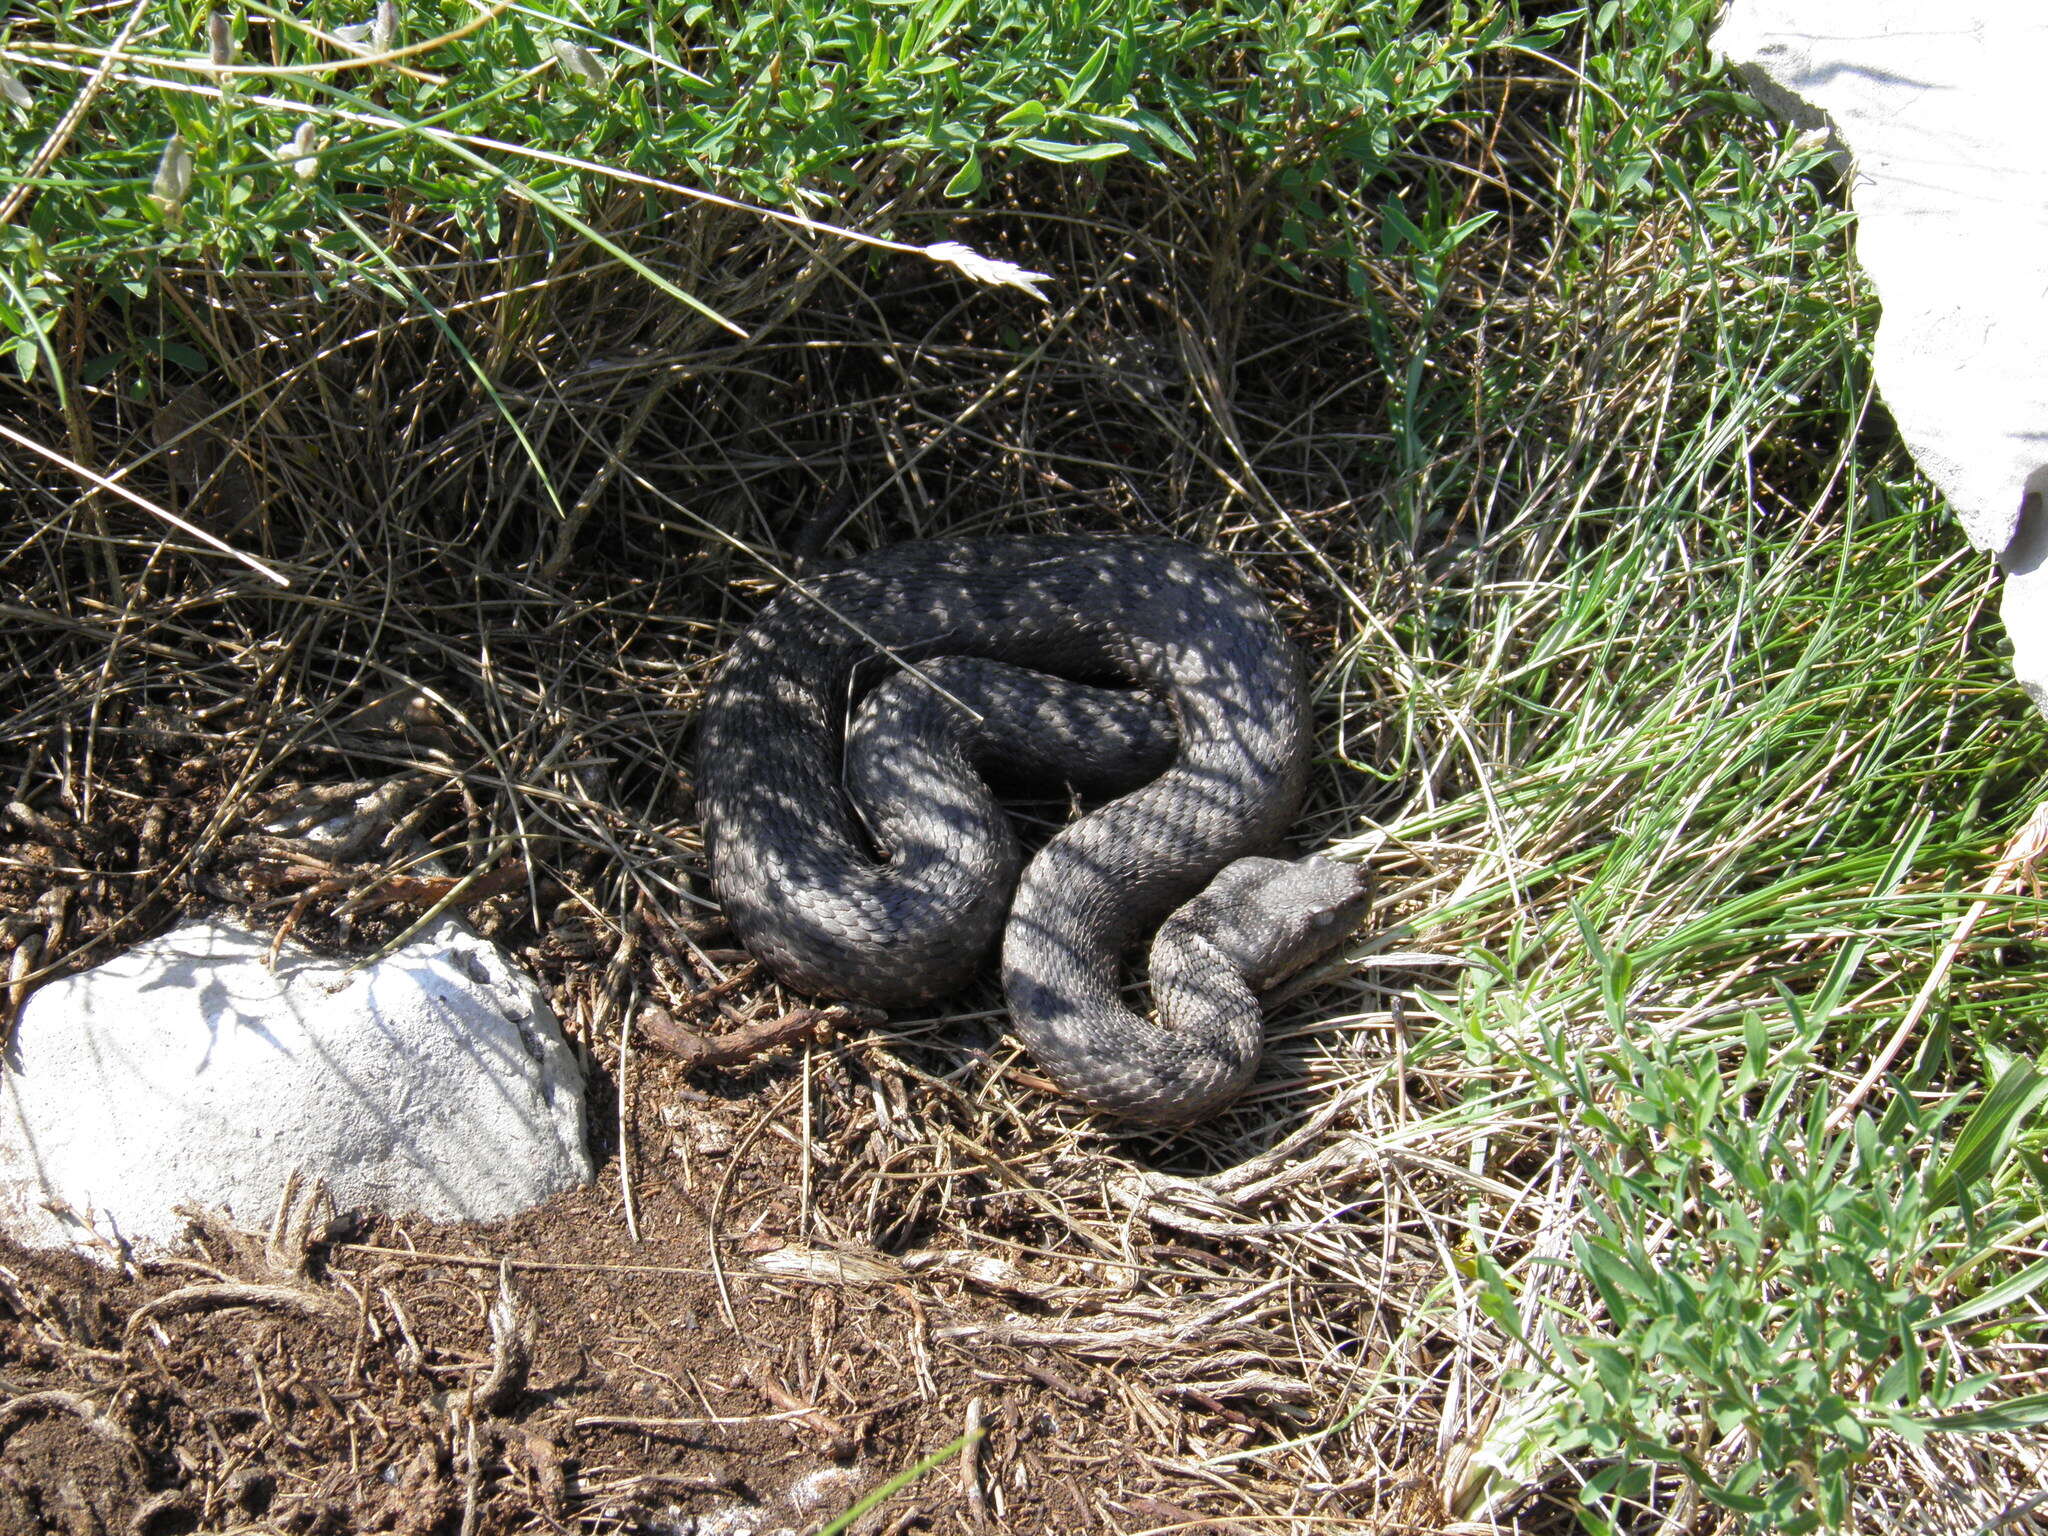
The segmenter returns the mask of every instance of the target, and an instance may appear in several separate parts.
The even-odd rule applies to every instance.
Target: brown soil
[[[1300,1433],[1300,1403],[1255,1371],[1232,1382],[1177,1380],[1170,1368],[1181,1303],[1243,1293],[1226,1245],[1128,1231],[1120,1252],[1063,1220],[1047,1195],[1006,1183],[1006,1162],[1042,1151],[1059,1125],[977,1160],[965,1137],[909,1104],[959,1095],[905,1058],[903,1042],[874,1037],[812,1046],[702,1091],[666,1060],[630,1057],[629,1182],[614,1145],[597,1183],[496,1229],[362,1222],[311,1249],[304,1273],[256,1236],[198,1231],[194,1261],[116,1270],[75,1258],[0,1248],[0,1432],[0,1531],[85,1533],[634,1531],[700,1533],[811,1532],[979,1423],[981,1439],[858,1518],[852,1531],[1067,1531],[1233,1530],[1230,1487],[1201,1462]],[[530,1371],[491,1399],[501,1260],[533,1336]],[[593,1132],[616,1139],[617,1063],[593,1085]]]

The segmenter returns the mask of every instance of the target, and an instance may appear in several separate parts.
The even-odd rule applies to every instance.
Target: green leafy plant
[[[1806,1005],[1788,996],[1789,1037],[1775,1043],[1758,1011],[1745,1013],[1732,1070],[1722,1041],[1675,1038],[1635,1026],[1626,1009],[1632,967],[1582,922],[1582,936],[1601,968],[1611,1039],[1592,1053],[1557,1031],[1531,1063],[1581,1134],[1575,1145],[1590,1226],[1572,1238],[1568,1271],[1582,1277],[1597,1310],[1566,1293],[1549,1295],[1537,1330],[1528,1334],[1502,1271],[1482,1260],[1488,1313],[1523,1339],[1536,1362],[1520,1383],[1558,1388],[1551,1450],[1592,1466],[1579,1495],[1588,1528],[1609,1532],[1669,1474],[1760,1530],[1796,1534],[1848,1528],[1857,1472],[1881,1431],[1918,1441],[1930,1434],[2016,1429],[2048,1422],[2048,1394],[1971,1408],[1996,1378],[1957,1373],[1948,1354],[1927,1345],[1934,1330],[2018,1302],[2032,1286],[2001,1288],[1991,1308],[1939,1306],[1954,1276],[1978,1265],[2020,1221],[2020,1203],[1996,1189],[2048,1084],[2032,1062],[2014,1061],[1966,1115],[1963,1094],[1922,1105],[1911,1093],[1893,1093],[1882,1115],[1842,1115],[1817,1066],[1827,1024],[1854,971],[1853,954]],[[1909,839],[1891,873],[1901,874],[1914,849]]]
[[[234,13],[179,0],[150,8],[148,26],[123,29],[127,14],[39,4],[17,12],[0,45],[13,88],[0,109],[0,191],[0,323],[13,333],[18,369],[32,372],[63,294],[82,279],[140,300],[159,262],[205,262],[226,274],[279,261],[316,274],[374,272],[383,262],[345,218],[418,201],[487,245],[505,236],[508,211],[523,205],[564,240],[592,240],[683,303],[691,300],[611,232],[654,213],[649,197],[732,194],[828,221],[874,179],[904,169],[944,181],[943,197],[972,204],[997,165],[1123,162],[1158,176],[1197,157],[1237,164],[1256,208],[1277,197],[1283,255],[1354,241],[1332,198],[1376,174],[1434,117],[1510,30],[1499,6],[1427,20],[1416,2],[1360,9],[1320,0],[1233,0],[1193,10],[1136,0],[1084,0],[1048,7],[1021,0],[692,0],[685,4],[504,4],[480,14],[451,0],[388,8],[325,0],[295,12],[253,3]],[[1399,237],[1435,250],[1456,244],[1474,223],[1402,220]]]

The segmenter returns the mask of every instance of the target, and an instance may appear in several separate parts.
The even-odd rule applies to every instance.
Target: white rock
[[[325,1181],[337,1206],[436,1219],[500,1220],[593,1177],[584,1139],[583,1074],[539,988],[463,924],[449,919],[387,959],[359,971],[290,943],[267,965],[268,937],[222,921],[192,923],[34,993],[22,1009],[0,1089],[0,1223],[25,1244],[98,1248],[125,1242],[148,1254],[174,1245],[186,1226],[173,1207],[192,1204],[226,1212],[241,1226],[267,1229],[291,1174]]]
[[[1748,76],[1753,71],[1827,115],[1852,158],[1851,198],[1858,216],[1857,253],[1883,304],[1873,355],[1878,386],[1921,468],[1944,493],[1977,548],[2000,552],[2007,575],[2002,608],[2021,680],[2042,708],[2048,708],[2048,487],[2048,161],[2038,93],[2048,61],[2048,6],[2023,0],[1733,0],[1713,45]]]

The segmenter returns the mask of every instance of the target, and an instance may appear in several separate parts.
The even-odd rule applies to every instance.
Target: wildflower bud
[[[391,50],[398,40],[399,16],[396,0],[380,0],[370,34],[372,53],[383,53]]]
[[[173,213],[181,207],[190,190],[193,176],[193,157],[181,134],[173,134],[165,147],[152,183],[151,195],[165,214]]]
[[[224,11],[209,12],[208,25],[210,60],[216,66],[225,67],[233,62],[235,50],[231,20]]]
[[[0,64],[0,94],[5,96],[16,107],[27,110],[33,106],[33,95],[18,75],[4,64]]]
[[[319,161],[313,156],[318,146],[315,127],[312,119],[302,119],[292,137],[280,150],[280,156],[292,156],[291,167],[293,175],[301,181],[309,181],[318,173]]]
[[[589,49],[573,41],[559,37],[551,40],[551,48],[559,64],[564,71],[576,77],[594,91],[605,92],[609,86],[609,76],[605,67]]]

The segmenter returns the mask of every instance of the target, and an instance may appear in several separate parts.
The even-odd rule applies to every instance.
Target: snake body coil
[[[1248,858],[1275,843],[1298,811],[1310,746],[1299,665],[1267,605],[1225,559],[1166,540],[1079,536],[922,542],[897,546],[809,579],[773,600],[736,645],[703,707],[698,792],[715,890],[739,939],[798,990],[894,1007],[932,999],[969,979],[1002,933],[1003,980],[1015,1028],[1052,1079],[1086,1102],[1150,1123],[1183,1124],[1228,1102],[1256,1068],[1263,1027],[1255,990],[1341,940],[1364,908],[1361,871],[1329,860]],[[1016,835],[984,777],[1118,796],[1057,833],[1023,871]],[[1118,995],[1122,951],[1156,928],[1150,970],[1159,1023],[1125,1008]]]

